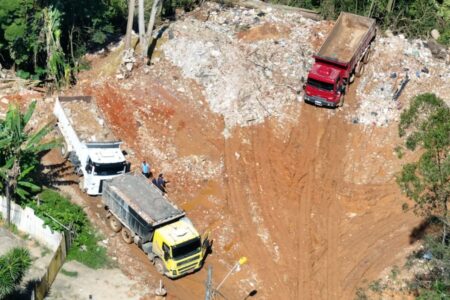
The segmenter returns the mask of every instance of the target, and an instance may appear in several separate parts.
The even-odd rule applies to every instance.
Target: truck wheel
[[[110,216],[109,223],[110,226],[113,231],[117,233],[118,232],[122,229],[122,225],[118,219],[114,216]]]
[[[164,264],[160,258],[155,258],[154,261],[155,267],[158,272],[159,273],[163,275],[166,273],[166,269],[164,265]]]
[[[364,56],[362,62],[365,64],[367,64],[369,61],[371,57],[372,51],[372,49],[370,45]]]
[[[67,159],[69,155],[68,147],[67,146],[66,142],[62,142],[60,149],[61,156],[65,159]]]
[[[365,64],[361,62],[359,62],[357,68],[356,66],[355,76],[357,77],[361,77],[364,72],[365,68]]]
[[[133,242],[133,236],[129,229],[128,229],[124,227],[122,227],[122,229],[121,233],[122,237],[125,242],[125,243],[130,244]]]

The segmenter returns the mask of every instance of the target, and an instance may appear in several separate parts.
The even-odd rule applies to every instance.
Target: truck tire
[[[154,259],[154,261],[155,267],[158,272],[159,273],[163,275],[166,273],[166,269],[164,265],[164,264],[161,259],[157,257],[157,258]]]
[[[117,233],[118,232],[122,229],[122,225],[118,219],[114,216],[112,214],[109,219],[109,224],[112,230]]]
[[[370,60],[372,53],[372,49],[370,45],[368,48],[368,49],[363,57],[362,62],[365,64],[367,64]]]
[[[60,145],[60,150],[61,156],[65,159],[67,159],[69,155],[68,147],[67,146],[66,142],[62,142],[61,147]]]
[[[361,62],[359,62],[356,68],[355,75],[357,77],[361,77],[363,75],[365,68],[365,64]]]
[[[122,227],[121,234],[123,239],[125,243],[130,244],[133,242],[133,235],[130,230],[125,227]]]

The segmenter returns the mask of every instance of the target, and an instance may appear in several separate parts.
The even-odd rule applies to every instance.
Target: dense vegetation
[[[98,245],[101,238],[92,227],[85,213],[80,206],[74,204],[68,199],[56,192],[48,189],[42,192],[39,196],[39,205],[35,202],[31,202],[29,205],[42,220],[54,230],[61,231],[65,231],[68,227],[74,232],[74,238],[72,246],[69,250],[68,259],[76,260],[92,268],[101,268],[112,264],[106,253],[106,248]]]
[[[0,64],[7,68],[14,68],[20,77],[45,80],[56,87],[75,82],[76,74],[81,68],[85,67],[82,58],[85,53],[99,48],[126,31],[127,9],[127,0],[101,0],[97,1],[85,0],[0,0]],[[440,42],[450,44],[450,0],[359,0],[355,1],[343,0],[271,0],[272,2],[318,10],[326,18],[335,18],[342,11],[347,11],[376,18],[379,24],[384,28],[389,28],[396,32],[402,32],[412,37],[427,37],[431,29],[436,28],[441,32]],[[167,0],[162,3],[162,16],[168,16],[174,13],[176,7],[181,7],[189,11],[202,2],[198,0]],[[145,1],[145,14],[150,14],[152,1]]]
[[[394,33],[403,33],[410,37],[428,37],[433,28],[437,29],[441,32],[440,42],[444,44],[450,44],[450,0],[358,0],[354,1],[346,0],[271,0],[272,2],[294,6],[302,7],[320,11],[323,16],[329,19],[333,19],[337,17],[341,11],[344,11],[375,18],[378,24],[384,29],[390,28]]]
[[[76,72],[81,67],[80,59],[86,52],[104,44],[116,33],[121,32],[125,25],[126,2],[122,0],[103,0],[99,1],[83,0],[72,1],[68,0],[0,0],[0,61],[3,66],[8,68],[13,67],[19,71],[19,75],[27,77],[55,79],[62,82],[70,82]]]
[[[59,145],[55,140],[45,141],[46,136],[53,128],[52,124],[47,124],[36,130],[32,130],[28,124],[32,117],[37,103],[33,101],[24,114],[17,105],[9,105],[8,110],[4,119],[0,119],[0,192],[7,197],[7,211],[6,220],[9,227],[10,220],[10,204],[12,200],[20,203],[28,201],[35,193],[40,191],[40,187],[34,180],[33,173],[40,162],[40,156],[43,152]]]
[[[418,160],[404,165],[397,179],[398,183],[402,190],[414,203],[413,211],[417,214],[424,217],[428,225],[436,226],[440,229],[428,235],[424,243],[428,270],[424,273],[418,273],[410,284],[410,288],[419,295],[419,299],[450,299],[450,217],[448,213],[450,196],[450,108],[444,101],[433,94],[421,94],[414,98],[407,109],[402,113],[399,125],[399,134],[405,141],[406,148],[417,152]],[[404,209],[408,209],[408,205],[404,205]]]
[[[4,255],[0,257],[0,299],[4,299],[4,297],[10,295],[21,282],[24,275],[31,265],[31,257],[27,249],[23,248],[14,248]]]

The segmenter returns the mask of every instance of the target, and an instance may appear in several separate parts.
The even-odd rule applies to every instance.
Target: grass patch
[[[63,231],[70,227],[75,234],[75,237],[67,257],[70,260],[75,260],[89,267],[94,269],[112,267],[114,262],[108,257],[106,248],[97,243],[103,239],[91,225],[85,213],[81,207],[73,203],[67,198],[52,190],[46,189],[39,195],[40,201],[40,206],[35,202],[30,203],[30,205],[38,216],[44,220],[45,224],[54,230]],[[53,219],[57,219],[56,223]]]
[[[71,260],[75,260],[93,269],[108,268],[113,266],[113,262],[107,254],[107,248],[98,245],[98,242],[102,240],[101,236],[90,226],[87,230],[80,233],[75,240],[73,247],[69,251],[67,259]]]
[[[76,277],[78,276],[78,272],[76,271],[71,271],[65,270],[63,267],[60,272],[65,275],[71,277]]]

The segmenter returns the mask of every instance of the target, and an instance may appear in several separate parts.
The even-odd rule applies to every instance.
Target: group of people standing
[[[141,165],[141,170],[143,175],[157,187],[161,190],[163,194],[167,193],[166,188],[166,184],[170,181],[166,181],[163,174],[161,172],[156,179],[154,176],[151,167],[148,163],[144,160]]]

